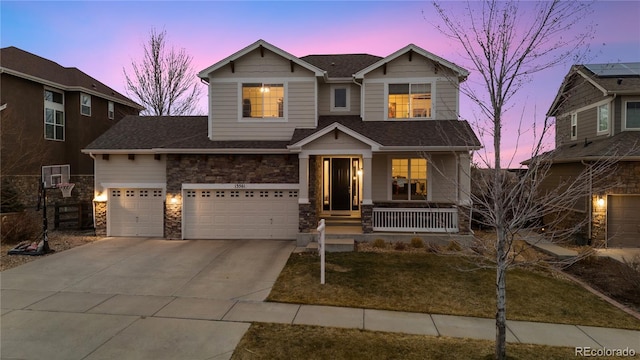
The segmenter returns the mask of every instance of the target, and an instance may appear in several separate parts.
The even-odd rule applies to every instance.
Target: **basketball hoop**
[[[67,198],[71,196],[72,189],[74,188],[75,184],[73,183],[61,183],[56,186],[61,190],[61,191],[64,198]]]

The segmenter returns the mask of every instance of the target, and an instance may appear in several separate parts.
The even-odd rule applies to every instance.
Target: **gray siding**
[[[311,128],[316,126],[317,110],[317,102],[316,79],[313,73],[306,69],[294,64],[292,70],[290,61],[265,49],[263,57],[258,49],[234,61],[233,71],[231,65],[226,65],[215,71],[210,80],[209,93],[210,101],[209,105],[210,139],[215,140],[289,140],[296,127],[303,128]],[[272,119],[241,119],[241,89],[242,83],[261,82],[281,83],[285,85],[284,118]]]
[[[159,160],[155,160],[154,155],[144,155],[136,154],[134,160],[129,160],[127,155],[117,155],[111,154],[108,160],[104,160],[101,155],[97,155],[95,161],[95,192],[99,193],[105,190],[104,184],[114,183],[127,184],[166,183],[166,156],[163,155]]]
[[[352,83],[346,84],[329,84],[323,83],[319,85],[318,96],[318,105],[319,115],[323,116],[328,115],[360,115],[360,107],[361,98],[360,94],[361,88],[357,85]],[[331,90],[333,86],[347,86],[349,89],[349,94],[350,98],[349,103],[349,111],[331,111],[331,97],[333,95]]]
[[[363,82],[364,90],[364,108],[363,112],[365,121],[379,121],[386,118],[385,113],[387,102],[385,98],[385,84],[389,82],[416,82],[421,78],[428,78],[431,82],[433,117],[435,119],[442,120],[457,119],[458,96],[459,97],[457,77],[448,69],[443,68],[429,60],[414,53],[410,62],[408,53],[386,64],[386,74],[382,67],[374,70],[367,74]]]

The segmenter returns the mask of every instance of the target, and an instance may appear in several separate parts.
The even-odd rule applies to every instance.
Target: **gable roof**
[[[619,95],[640,95],[640,62],[635,63],[588,64],[583,64],[573,65],[564,79],[546,115],[552,117],[562,100],[562,96],[572,87],[572,79],[578,77],[584,79],[604,94],[602,96]]]
[[[315,76],[321,77],[326,75],[324,71],[310,64],[283,50],[272,45],[261,39],[231,55],[219,61],[203,70],[198,73],[199,77],[204,80],[208,80],[210,73],[223,67],[233,61],[244,56],[249,53],[259,48],[264,48],[279,55],[280,56],[291,61],[304,68],[307,69],[315,74]]]
[[[143,109],[143,107],[103,83],[74,67],[64,67],[52,61],[12,46],[0,49],[0,72],[23,78],[67,91],[81,91],[129,106],[139,109]]]
[[[309,55],[299,58],[327,72],[329,78],[350,78],[357,72],[381,60],[383,57],[367,54],[336,54],[332,55]]]
[[[424,149],[453,150],[476,150],[481,148],[481,143],[469,125],[467,121],[449,120],[402,121],[362,121],[358,115],[352,116],[320,116],[317,129],[296,129],[290,142],[291,147],[297,147],[305,144],[307,139],[313,139],[326,133],[328,129],[340,129],[345,128],[364,137],[364,142],[371,144],[381,144],[380,150]]]
[[[366,74],[403,55],[410,52],[414,52],[432,61],[450,69],[457,75],[460,82],[465,81],[469,74],[467,70],[453,63],[423,49],[413,44],[409,44],[403,48],[367,67],[354,74],[354,77],[359,78],[363,78]]]

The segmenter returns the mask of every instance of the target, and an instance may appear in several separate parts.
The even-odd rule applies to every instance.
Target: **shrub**
[[[623,261],[626,266],[622,268],[620,276],[626,282],[630,284],[637,289],[640,290],[640,255],[636,255],[629,259],[623,258]]]
[[[413,237],[415,238],[412,238],[410,243],[411,247],[416,248],[423,248],[424,246],[424,242],[421,238],[417,237]]]
[[[404,242],[396,242],[394,246],[394,249],[400,251],[406,250],[407,246]]]
[[[0,232],[2,241],[2,243],[9,244],[17,244],[26,241],[37,241],[42,234],[41,214],[37,212],[27,210],[19,213],[8,214],[2,215],[1,220]]]
[[[379,238],[378,238],[373,241],[372,246],[375,248],[380,248],[382,249],[387,247],[386,243],[383,239]]]

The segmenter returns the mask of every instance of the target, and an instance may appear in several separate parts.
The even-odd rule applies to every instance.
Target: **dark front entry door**
[[[350,210],[350,186],[351,182],[350,173],[350,158],[333,158],[331,162],[331,181],[332,185],[331,194],[331,198],[332,210]]]

